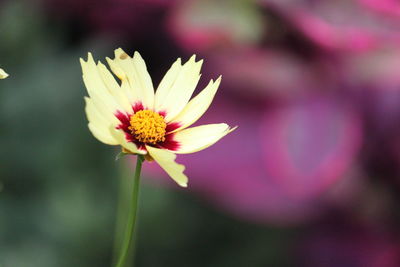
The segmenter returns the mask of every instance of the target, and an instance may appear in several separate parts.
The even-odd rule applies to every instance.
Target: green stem
[[[122,241],[125,233],[126,223],[129,216],[128,208],[130,210],[130,200],[132,192],[133,181],[130,177],[131,173],[131,169],[128,166],[124,160],[124,164],[121,164],[121,168],[120,172],[121,176],[119,180],[118,198],[117,203],[118,203],[117,208],[115,226],[114,247],[113,254],[112,267],[117,263],[122,245]],[[127,263],[129,263],[130,255],[128,255]]]
[[[133,185],[133,189],[131,203],[131,208],[125,233],[122,247],[116,267],[124,267],[129,253],[128,253],[132,245],[132,241],[135,228],[136,221],[137,215],[136,217],[137,212],[138,200],[139,190],[140,176],[142,164],[144,160],[143,156],[137,155],[137,160],[134,179]]]

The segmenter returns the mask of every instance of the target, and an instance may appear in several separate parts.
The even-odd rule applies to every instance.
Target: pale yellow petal
[[[168,96],[182,68],[181,60],[179,57],[172,65],[163,78],[160,83],[156,91],[155,96],[155,107],[157,107],[161,106],[164,101]]]
[[[99,112],[97,108],[89,97],[85,97],[86,104],[85,109],[86,115],[89,122],[89,128],[93,135],[100,141],[106,144],[113,145],[117,145],[118,143],[113,137],[110,133],[109,128],[116,125],[116,121],[110,121]]]
[[[132,106],[136,104],[137,102],[141,102],[138,97],[137,92],[132,89],[127,77],[127,76],[120,66],[113,60],[107,57],[107,61],[111,69],[116,76],[120,79],[121,83],[121,88],[128,100],[131,105]]]
[[[134,90],[130,83],[130,79],[129,81],[127,75],[122,68],[117,62],[116,60],[111,59],[107,57],[107,61],[110,67],[113,72],[121,81],[121,87],[128,99],[131,105],[135,105],[137,103],[142,101],[139,97],[137,90]]]
[[[113,60],[107,57],[106,59],[113,73],[120,79],[121,83],[121,88],[124,94],[127,98],[131,106],[135,105],[135,103],[140,102],[137,92],[134,90],[132,88],[127,77],[127,76],[122,68]]]
[[[179,149],[173,152],[179,154],[184,154],[196,152],[204,149],[212,145],[229,133],[236,129],[236,127],[232,129],[225,123],[218,124],[211,124],[194,127],[190,128],[174,133],[174,137],[173,139],[179,143]]]
[[[177,117],[173,119],[172,123],[173,122],[179,123],[181,126],[173,131],[175,132],[188,127],[198,120],[206,111],[209,107],[213,100],[221,81],[221,77],[219,77],[214,83],[212,79],[210,82],[205,89],[204,89],[195,97],[191,100],[189,102]]]
[[[83,79],[89,95],[92,100],[101,104],[109,113],[113,114],[117,111],[123,111],[124,109],[116,100],[110,92],[103,80],[103,78],[99,71],[99,70],[93,59],[92,55],[89,52],[87,63],[82,59],[80,59],[83,75]]]
[[[108,129],[108,127],[110,127],[113,123],[116,127],[118,121],[117,120],[109,121],[106,116],[104,116],[102,112],[100,112],[94,103],[89,97],[85,97],[85,101],[86,105],[85,107],[86,117],[87,117],[89,122],[93,122],[97,125],[101,126],[104,125],[104,127]]]
[[[151,78],[147,70],[146,64],[143,59],[138,52],[135,52],[133,58],[131,57],[120,48],[115,50],[115,57],[113,60],[107,59],[108,63],[115,74],[122,80],[127,79],[129,83],[129,87],[130,91],[129,95],[132,105],[140,101],[146,109],[153,109],[154,105],[154,89]]]
[[[110,94],[114,97],[115,100],[125,111],[130,112],[132,111],[132,107],[130,103],[127,95],[125,95],[125,91],[116,81],[105,65],[101,63],[98,63],[97,68],[98,66],[99,73],[100,73],[104,83],[108,89]]]
[[[4,70],[0,68],[0,79],[4,79],[8,77],[9,76]]]
[[[113,125],[118,125],[120,122],[117,118],[107,107],[104,103],[95,99],[87,97],[85,97],[85,102],[87,98],[88,99],[89,99],[95,107],[97,113],[99,113],[105,119]]]
[[[139,154],[146,154],[148,153],[144,150],[139,150],[137,146],[133,143],[132,142],[128,142],[125,137],[125,133],[121,130],[111,127],[110,130],[111,135],[115,138],[114,139],[118,141],[119,145],[120,145],[124,148],[132,153]]]
[[[197,85],[200,78],[200,71],[203,60],[196,62],[194,54],[182,67],[179,59],[173,64],[165,76],[157,89],[155,103],[156,103],[155,110],[159,112],[165,112],[166,114],[165,120],[168,122],[175,118],[183,109],[190,99]]]
[[[167,173],[177,184],[183,187],[187,187],[188,179],[188,177],[182,172],[185,170],[185,166],[181,164],[179,164],[175,162],[176,156],[175,154],[166,150],[156,148],[148,146],[146,146],[147,149],[150,155]]]
[[[88,123],[88,127],[90,131],[96,139],[105,144],[112,145],[118,145],[119,143],[111,136],[109,131],[105,132],[103,129],[99,128],[95,125],[92,123]]]
[[[90,98],[86,97],[84,97],[86,105],[85,108],[85,112],[89,122],[93,122],[97,125],[104,125],[104,127],[108,129],[111,125],[112,123],[106,119],[108,118],[104,116],[103,115],[97,108],[94,103]]]

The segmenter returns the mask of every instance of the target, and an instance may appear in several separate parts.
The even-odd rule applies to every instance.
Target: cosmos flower
[[[210,146],[233,130],[226,123],[210,124],[188,128],[202,116],[211,103],[221,81],[221,76],[215,81],[211,80],[204,90],[190,100],[200,78],[200,71],[202,64],[202,60],[196,62],[194,55],[182,66],[181,59],[177,59],[163,78],[155,92],[144,61],[137,51],[132,58],[121,49],[116,49],[114,59],[107,58],[108,64],[120,83],[116,81],[110,71],[101,62],[95,63],[91,54],[89,52],[87,61],[81,60],[83,77],[89,96],[85,98],[86,102],[86,112],[89,122],[88,126],[93,135],[101,142],[111,145],[121,145],[123,153],[143,155],[149,161],[155,160],[180,186],[187,187],[188,177],[183,172],[186,167],[175,162],[176,154],[182,154],[200,151]]]
[[[4,70],[0,68],[0,79],[4,79],[8,77],[9,76]]]

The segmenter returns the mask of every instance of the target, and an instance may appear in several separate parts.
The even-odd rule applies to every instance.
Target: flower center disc
[[[156,144],[156,143],[165,141],[166,128],[166,124],[163,117],[157,113],[150,110],[140,110],[130,117],[130,124],[129,129],[136,139],[140,142],[152,144]]]

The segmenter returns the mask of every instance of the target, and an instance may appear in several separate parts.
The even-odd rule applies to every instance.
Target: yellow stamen
[[[139,142],[151,144],[156,144],[156,143],[165,141],[166,125],[165,121],[163,116],[159,115],[159,114],[150,110],[141,110],[132,115],[130,119],[130,126],[128,127],[131,132]]]

